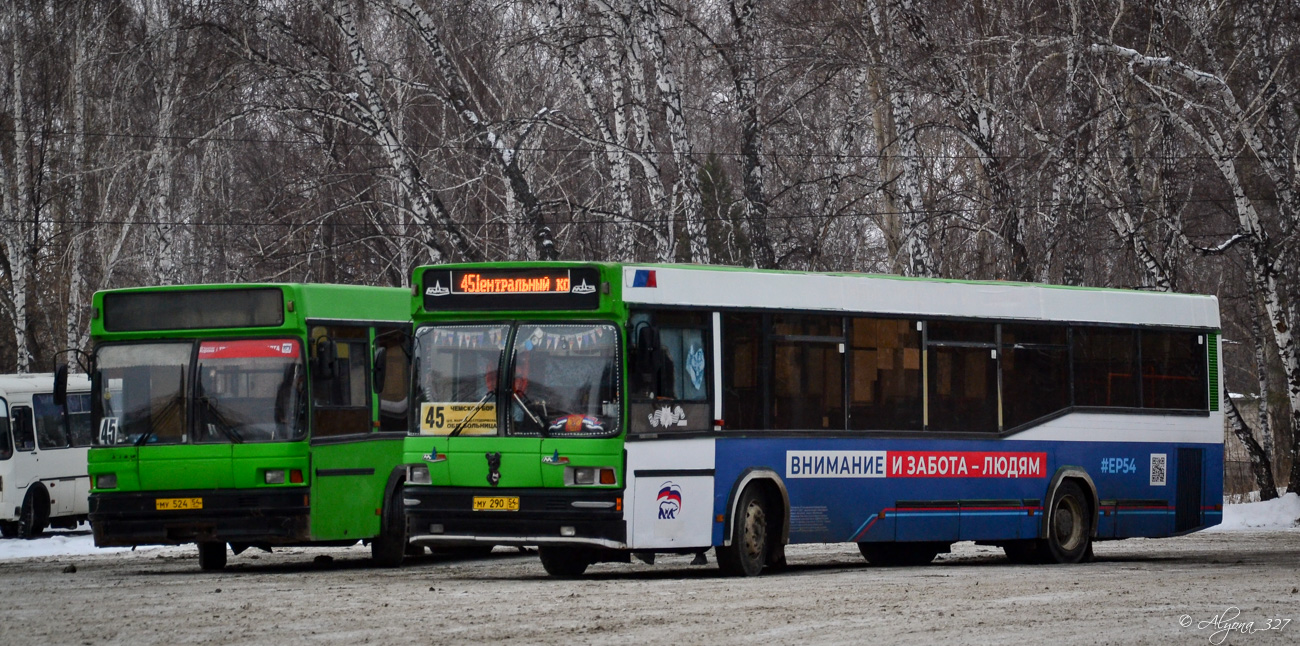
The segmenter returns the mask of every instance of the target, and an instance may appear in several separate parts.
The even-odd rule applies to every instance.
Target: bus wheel
[[[1080,487],[1074,482],[1067,481],[1060,484],[1053,496],[1050,508],[1051,512],[1051,520],[1047,532],[1045,556],[1048,562],[1061,563],[1080,563],[1089,551],[1091,534],[1091,515],[1088,499]]]
[[[406,524],[401,495],[402,485],[398,484],[385,507],[380,533],[371,542],[372,562],[378,567],[400,567],[407,553],[407,539]]]
[[[546,572],[553,577],[562,578],[575,578],[581,576],[592,562],[591,554],[586,550],[579,548],[559,546],[539,546],[539,552],[540,560]]]
[[[225,542],[215,541],[217,542],[201,542],[197,544],[198,549],[199,565],[202,570],[209,571],[216,571],[224,569],[227,563],[227,546]]]
[[[858,544],[860,551],[866,560],[873,565],[886,567],[899,566],[916,566],[929,564],[939,552],[944,550],[943,545],[932,543],[898,543],[862,542]]]
[[[27,494],[22,505],[17,523],[18,536],[25,539],[30,539],[38,536],[44,531],[49,514],[48,503],[48,496],[42,487],[34,486]]]
[[[719,567],[724,574],[730,576],[756,576],[761,573],[768,557],[769,543],[769,531],[768,512],[763,495],[754,487],[749,487],[744,491],[739,502],[734,520],[731,545],[718,547],[716,553]]]

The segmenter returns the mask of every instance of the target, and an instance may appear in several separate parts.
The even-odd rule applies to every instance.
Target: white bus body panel
[[[628,527],[628,547],[633,550],[654,549],[706,548],[711,546],[714,500],[715,443],[713,439],[652,440],[626,442],[627,462],[627,496],[624,507],[624,518]]]

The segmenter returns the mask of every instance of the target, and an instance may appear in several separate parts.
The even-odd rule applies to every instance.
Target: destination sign
[[[599,308],[600,300],[600,279],[598,270],[588,267],[554,268],[428,270],[423,275],[423,301],[427,311],[519,309],[584,310]]]

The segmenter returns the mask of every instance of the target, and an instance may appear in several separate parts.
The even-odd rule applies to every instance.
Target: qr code
[[[1167,454],[1151,454],[1150,459],[1150,486],[1165,486],[1167,478]]]

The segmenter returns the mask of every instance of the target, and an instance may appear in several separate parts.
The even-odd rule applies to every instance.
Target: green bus
[[[538,545],[542,564],[552,576],[578,576],[592,563],[691,553],[702,563],[711,549],[727,574],[750,576],[784,565],[787,544],[854,542],[872,564],[925,564],[960,540],[1001,546],[1011,561],[1073,563],[1090,559],[1093,541],[1183,534],[1217,524],[1221,518],[1223,444],[1218,305],[1215,297],[1026,284],[689,266],[586,263],[498,263],[421,267],[413,274],[412,437],[406,442],[405,529],[412,544]]]
[[[223,569],[229,551],[292,545],[346,545],[369,541],[376,563],[395,567],[405,555],[398,485],[406,473],[401,464],[407,422],[409,292],[404,289],[312,284],[242,284],[133,288],[98,292],[93,300],[92,415],[96,444],[88,453],[88,470],[92,479],[89,513],[96,546],[197,543],[201,569]]]

